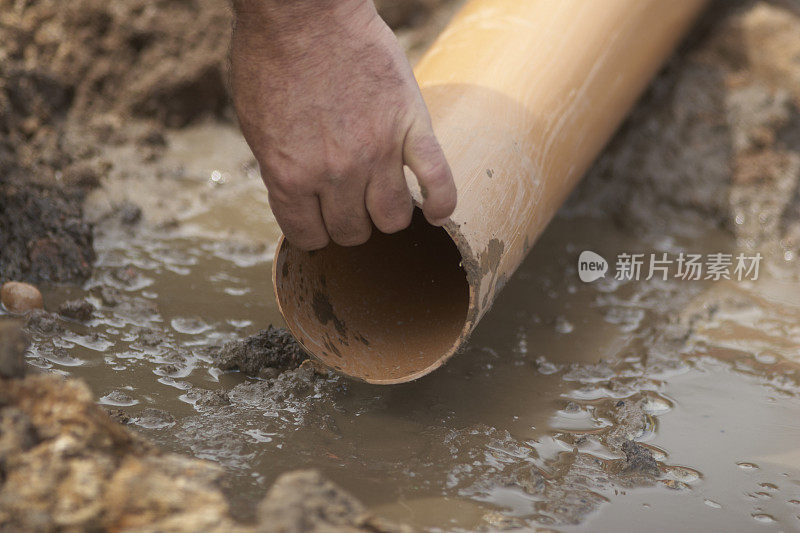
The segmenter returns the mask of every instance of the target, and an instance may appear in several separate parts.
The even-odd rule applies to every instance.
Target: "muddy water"
[[[215,461],[227,467],[231,503],[244,521],[278,474],[296,468],[316,467],[382,515],[423,529],[448,530],[548,525],[571,530],[627,529],[634,518],[639,529],[784,530],[800,529],[800,383],[795,362],[800,362],[800,334],[794,284],[720,287],[702,282],[657,281],[580,283],[576,270],[577,254],[588,248],[610,259],[620,252],[722,252],[734,244],[713,228],[695,228],[690,238],[666,235],[631,237],[607,220],[576,215],[581,209],[566,210],[555,220],[478,329],[464,353],[435,374],[408,385],[381,387],[315,376],[301,369],[270,379],[222,373],[213,366],[213,347],[281,322],[272,295],[269,267],[278,229],[267,211],[265,194],[238,135],[231,129],[205,125],[172,137],[164,174],[146,183],[117,176],[91,201],[98,214],[125,199],[142,206],[145,220],[131,228],[110,215],[99,225],[97,273],[82,289],[46,288],[46,305],[50,310],[66,299],[88,296],[98,309],[88,324],[63,321],[63,334],[38,336],[28,359],[33,365],[87,379],[102,405],[123,410],[137,429],[167,449]],[[659,476],[625,469],[620,444],[629,438],[646,444],[661,467]],[[714,291],[739,300],[689,332],[679,323],[689,312],[701,316],[715,305]],[[120,292],[113,307],[109,287]],[[226,391],[224,398],[204,391]]]

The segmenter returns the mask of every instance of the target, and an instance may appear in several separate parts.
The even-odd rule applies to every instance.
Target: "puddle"
[[[620,232],[608,220],[562,213],[548,229],[460,355],[442,369],[415,383],[386,387],[315,377],[300,369],[266,380],[217,370],[208,349],[282,322],[273,299],[270,275],[272,251],[279,232],[266,207],[266,194],[236,134],[207,124],[170,139],[175,173],[135,187],[121,178],[91,201],[99,207],[125,198],[143,207],[146,219],[137,230],[109,221],[97,237],[98,266],[84,288],[44,287],[49,310],[72,298],[88,296],[98,310],[86,325],[62,320],[60,335],[37,334],[28,358],[32,365],[86,379],[102,405],[124,411],[135,428],[166,449],[221,463],[228,473],[228,493],[235,512],[243,519],[252,518],[256,503],[279,474],[298,468],[315,468],[385,517],[431,531],[539,525],[586,531],[623,529],[634,520],[642,528],[738,530],[800,528],[800,397],[795,363],[800,361],[798,331],[785,285],[756,307],[725,306],[695,334],[687,348],[675,342],[674,319],[689,309],[707,310],[709,283],[670,281],[581,283],[576,272],[577,255],[588,249],[610,258],[623,251],[721,251],[734,245],[713,228],[685,240],[635,238]],[[641,442],[658,463],[658,475],[628,470],[620,445],[630,439]],[[740,299],[759,298],[739,286]]]

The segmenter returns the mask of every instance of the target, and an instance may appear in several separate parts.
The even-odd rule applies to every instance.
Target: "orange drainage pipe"
[[[351,249],[332,245],[318,252],[304,253],[282,239],[273,263],[273,281],[278,304],[291,332],[308,352],[344,374],[376,384],[396,384],[422,377],[444,364],[463,344],[509,278],[705,4],[703,0],[471,0],[446,29],[418,65],[416,74],[433,119],[434,127],[453,170],[459,193],[459,205],[444,229],[428,226],[418,212],[409,229],[394,235],[375,233],[368,243]]]

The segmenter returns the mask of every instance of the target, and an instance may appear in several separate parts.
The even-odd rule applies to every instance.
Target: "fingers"
[[[375,226],[383,233],[395,233],[404,229],[410,224],[413,212],[413,205],[401,164],[398,158],[397,164],[393,167],[389,167],[382,173],[374,177],[367,186],[365,199],[367,210]]]
[[[423,195],[423,211],[428,222],[434,225],[442,225],[455,209],[457,200],[457,193],[450,167],[428,121],[417,119],[412,125],[406,137],[403,148],[403,161],[410,168],[417,178]]]
[[[355,246],[365,243],[370,237],[372,230],[372,224],[365,205],[365,184],[362,180],[343,178],[330,181],[320,194],[320,204],[325,227],[331,240],[342,246]]]
[[[293,197],[289,200],[282,200],[270,192],[269,199],[270,206],[277,221],[287,240],[295,246],[306,251],[322,249],[329,243],[329,236],[324,223],[320,208],[320,203],[317,195]]]

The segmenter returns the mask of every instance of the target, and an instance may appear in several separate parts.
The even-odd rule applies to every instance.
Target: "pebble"
[[[43,297],[39,290],[34,286],[23,282],[9,281],[4,284],[0,290],[0,300],[5,308],[10,312],[16,314],[24,314],[32,310],[43,308]]]

